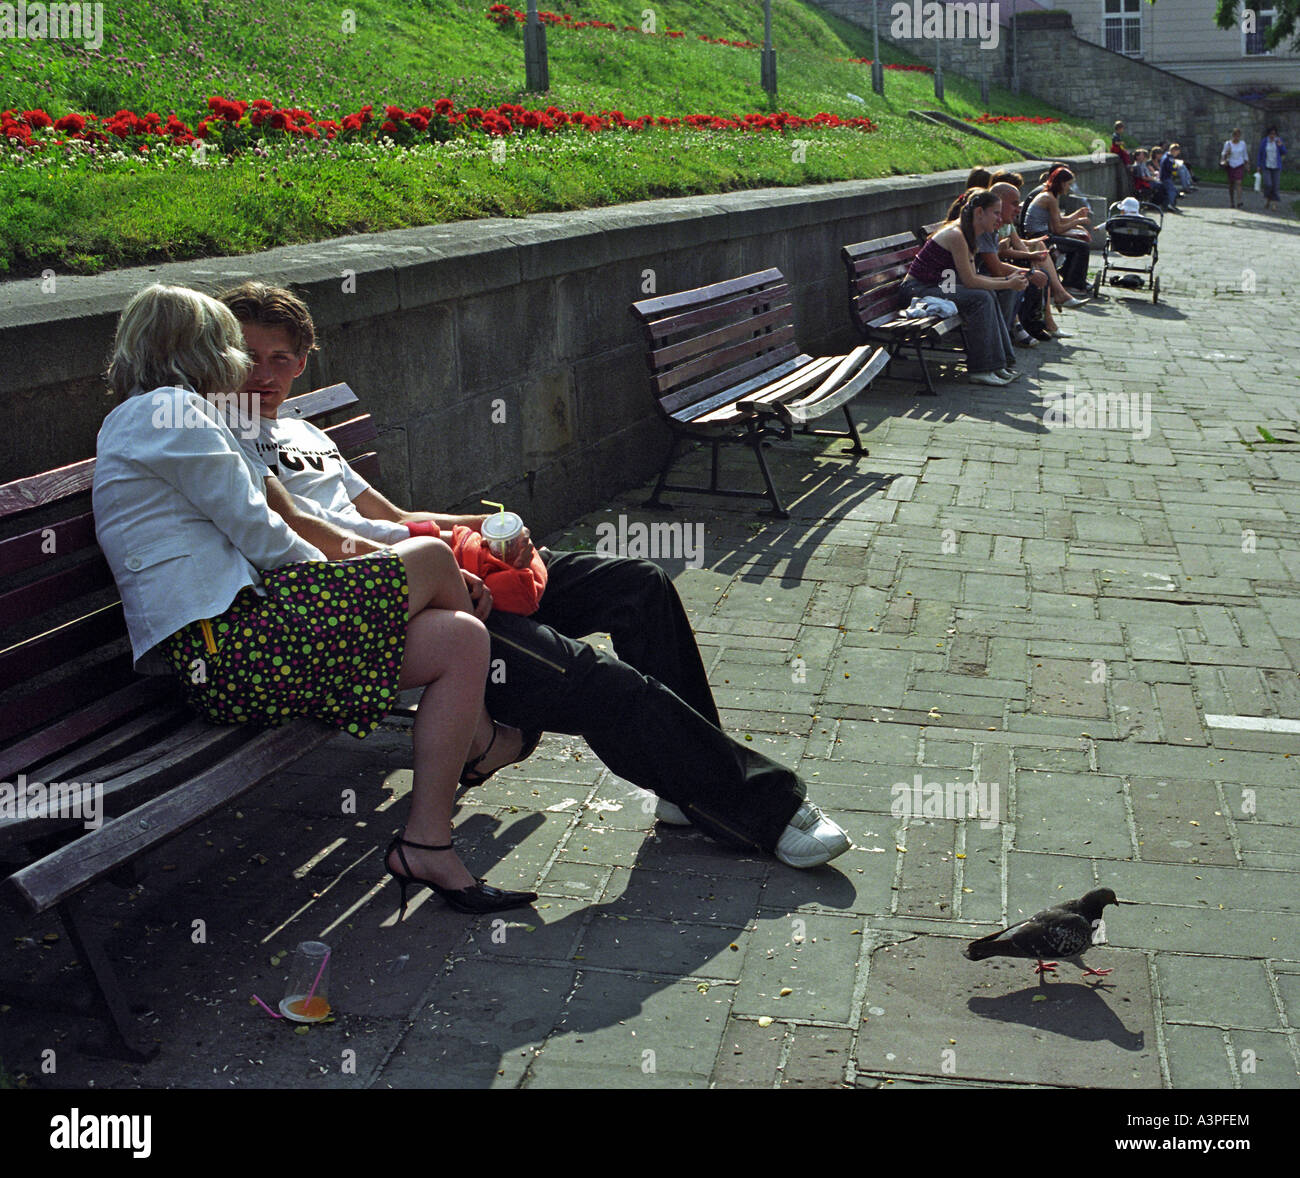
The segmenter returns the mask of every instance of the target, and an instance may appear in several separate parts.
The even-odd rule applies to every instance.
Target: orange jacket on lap
[[[431,520],[406,525],[412,535],[427,535],[443,539],[449,544],[460,568],[481,577],[491,592],[494,606],[506,612],[528,616],[537,611],[547,581],[546,566],[535,550],[528,567],[516,568],[503,561],[489,550],[480,533],[464,525],[455,525],[449,538]]]

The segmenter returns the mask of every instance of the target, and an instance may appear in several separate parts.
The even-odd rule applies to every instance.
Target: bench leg
[[[915,344],[916,357],[921,367],[926,387],[926,392],[930,395],[938,395],[933,383],[928,366],[923,356],[921,343],[918,339]]]
[[[751,446],[756,456],[765,483],[767,496],[771,503],[772,507],[771,511],[762,514],[768,514],[780,519],[789,519],[789,513],[784,509],[772,479],[763,452],[762,443],[762,434],[754,430],[751,425],[750,437],[745,440]]]
[[[140,1035],[137,1021],[132,1015],[125,995],[102,945],[85,920],[82,895],[78,894],[59,904],[58,911],[80,961],[90,973],[93,997],[108,1021],[109,1038],[107,1043],[81,1045],[86,1053],[141,1062],[154,1058],[159,1049],[157,1043],[147,1043]]]
[[[866,455],[870,452],[862,443],[855,424],[849,411],[849,406],[846,404],[841,407],[845,416],[848,428],[848,436],[852,439],[852,444],[846,448],[846,452]]]
[[[800,436],[842,438],[850,443],[842,452],[856,454],[862,456],[868,455],[869,451],[862,443],[855,424],[850,414],[848,406],[844,405],[841,409],[846,419],[847,429],[843,432],[835,430],[814,428],[805,422],[798,431]]]
[[[666,456],[656,485],[651,497],[641,505],[646,508],[661,510],[673,510],[672,505],[661,502],[661,497],[673,461],[677,439],[674,435],[669,441]]]

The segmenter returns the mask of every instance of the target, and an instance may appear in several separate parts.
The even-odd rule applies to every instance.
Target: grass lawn
[[[481,134],[407,150],[364,144],[288,141],[201,162],[187,149],[164,146],[145,156],[58,146],[28,153],[0,147],[0,271],[15,276],[54,270],[86,272],[149,261],[245,252],[343,234],[469,218],[593,206],[653,197],[914,173],[1005,162],[1014,157],[991,142],[909,118],[909,109],[940,109],[959,119],[983,114],[977,82],[945,74],[945,101],[936,103],[930,74],[887,70],[885,96],[872,94],[869,67],[847,59],[870,56],[870,34],[793,0],[774,0],[780,108],[806,118],[824,110],[844,118],[867,116],[880,127],[873,133],[844,128],[759,133],[673,129],[516,135],[494,142]],[[653,7],[658,36],[621,30],[644,23],[642,0],[574,0],[555,9],[620,27],[548,30],[551,89],[545,96],[522,94],[522,31],[489,22],[487,0],[419,0],[395,6],[359,0],[349,9],[307,0],[267,5],[251,0],[124,0],[106,7],[103,44],[95,51],[61,40],[9,40],[0,59],[0,108],[109,115],[120,109],[174,115],[196,128],[211,95],[307,108],[317,118],[339,118],[365,104],[413,107],[451,97],[459,110],[504,102],[639,115],[741,115],[770,109],[758,82],[758,51],[702,42],[696,36],[761,41],[761,7],[746,0],[669,0]],[[995,89],[990,104],[993,113],[1063,118],[1053,125],[999,124],[986,130],[1041,157],[1084,153],[1106,136],[1101,126],[1071,121],[1037,100]]]

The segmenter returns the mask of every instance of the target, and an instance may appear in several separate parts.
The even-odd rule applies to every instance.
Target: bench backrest
[[[855,325],[864,330],[871,321],[896,310],[898,291],[912,261],[920,251],[922,245],[911,233],[902,233],[844,246],[841,255],[847,269],[850,299],[850,313]]]
[[[96,460],[88,459],[69,466],[0,485],[0,671],[0,780],[13,780],[14,774],[150,707],[167,694],[169,680],[134,674],[120,601],[111,572],[96,542],[89,498]],[[311,419],[325,417],[358,401],[347,384],[338,384],[285,401],[280,413]],[[323,428],[346,455],[376,438],[378,431],[368,414]],[[348,460],[369,481],[376,474],[377,456],[372,453]]]
[[[789,285],[779,270],[774,268],[692,290],[640,301],[632,305],[632,313],[642,324],[648,340],[652,390],[661,413],[668,418],[798,355]]]

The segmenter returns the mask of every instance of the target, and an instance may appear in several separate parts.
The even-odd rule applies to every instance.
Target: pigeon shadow
[[[1107,1040],[1128,1051],[1137,1052],[1145,1049],[1145,1031],[1128,1029],[1099,993],[1099,987],[1090,984],[1060,982],[1030,987],[994,998],[972,997],[967,1006],[977,1016],[1010,1023],[1019,1023],[1037,1030],[1047,1031],[1088,1042]]]

